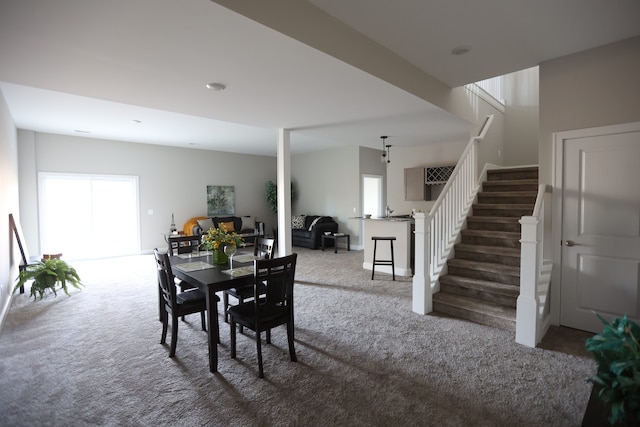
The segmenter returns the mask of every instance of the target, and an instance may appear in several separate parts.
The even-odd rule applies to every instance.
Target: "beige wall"
[[[18,176],[17,141],[15,126],[4,97],[0,91],[0,219],[0,333],[11,302],[11,293],[18,273],[19,255],[18,247],[9,229],[9,216],[10,212],[19,220]]]
[[[552,183],[553,132],[640,121],[640,36],[628,40],[575,54],[540,64],[540,141],[539,145],[540,175],[541,182]]]
[[[537,66],[532,68],[509,74],[505,76],[505,97],[504,150],[503,161],[505,166],[531,165],[538,164],[539,118],[539,70]]]
[[[253,215],[266,222],[268,231],[272,224],[272,217],[264,196],[265,181],[276,179],[276,159],[272,157],[249,155],[95,139],[20,131],[20,164],[28,172],[21,175],[20,197],[22,206],[28,206],[37,213],[37,172],[58,172],[139,176],[139,206],[141,251],[146,252],[165,245],[162,233],[168,231],[173,212],[178,229],[191,217],[206,215],[206,185],[235,185],[235,212],[240,215]],[[28,220],[23,221],[25,236],[32,248],[38,248],[37,217],[31,214]],[[153,215],[148,214],[149,210],[153,210]]]

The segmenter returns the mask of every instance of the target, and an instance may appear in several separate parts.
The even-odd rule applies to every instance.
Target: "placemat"
[[[174,265],[173,268],[180,270],[184,272],[190,272],[194,271],[207,269],[214,268],[214,266],[205,262],[201,261],[195,261],[190,263],[178,264]]]
[[[231,269],[227,270],[223,270],[222,272],[233,276],[234,277],[238,277],[242,276],[253,275],[254,271],[254,270],[253,266],[243,266],[245,267],[234,268],[232,271]]]

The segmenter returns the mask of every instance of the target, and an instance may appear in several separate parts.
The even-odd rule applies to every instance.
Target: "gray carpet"
[[[296,363],[289,361],[284,327],[273,330],[273,346],[263,346],[266,379],[258,379],[255,343],[250,332],[238,337],[238,359],[229,358],[229,327],[222,321],[219,373],[208,372],[206,334],[200,330],[199,314],[189,316],[180,324],[176,358],[168,358],[168,346],[159,345],[162,324],[158,322],[156,276],[152,255],[73,263],[87,287],[34,303],[23,294],[15,297],[0,337],[0,424],[6,426],[162,425],[281,426],[348,426],[396,425],[459,426],[579,426],[591,391],[587,380],[595,371],[595,363],[584,350],[584,341],[590,334],[554,326],[539,348],[532,349],[516,344],[512,333],[439,315],[420,316],[411,311],[411,280],[405,277],[392,283],[390,275],[380,274],[371,282],[370,272],[362,270],[363,253],[358,251],[333,253],[294,248],[299,254],[296,290]]]

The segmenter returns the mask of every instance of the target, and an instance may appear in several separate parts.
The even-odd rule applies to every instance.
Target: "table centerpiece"
[[[220,227],[216,228],[210,228],[202,238],[202,249],[212,251],[212,259],[215,264],[226,264],[228,261],[228,257],[224,250],[225,246],[232,245],[238,248],[244,245],[244,240],[241,236],[234,232],[230,232],[223,228]]]

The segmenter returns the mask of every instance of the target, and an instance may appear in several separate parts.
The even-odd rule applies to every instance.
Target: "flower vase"
[[[217,250],[212,251],[212,259],[214,264],[227,264],[228,260],[228,256],[224,253],[224,248],[222,247]]]

